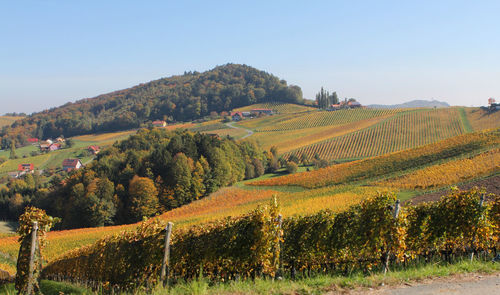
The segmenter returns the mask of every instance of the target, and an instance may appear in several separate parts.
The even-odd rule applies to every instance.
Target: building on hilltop
[[[167,125],[166,121],[160,120],[155,120],[157,121],[153,121],[152,124],[155,127],[166,127]]]
[[[65,171],[69,172],[73,170],[76,170],[82,167],[83,166],[80,160],[78,159],[65,159],[62,164],[62,170]]]

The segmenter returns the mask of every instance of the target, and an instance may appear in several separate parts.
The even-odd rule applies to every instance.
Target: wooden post
[[[32,294],[33,292],[33,277],[35,258],[35,254],[37,238],[38,222],[34,220],[31,236],[30,259],[29,262],[28,285],[27,288],[27,294]]]
[[[472,262],[474,258],[474,251],[475,253],[474,246],[476,236],[474,234],[473,240],[471,246],[470,261]],[[485,198],[483,193],[480,198],[479,207],[480,211],[481,210],[484,204],[484,200]]]
[[[173,225],[173,223],[169,221],[166,227],[165,243],[164,250],[164,256],[162,264],[161,275],[161,280],[163,281],[164,285],[168,285],[168,280],[170,269],[169,270],[170,252],[170,247],[171,233]]]
[[[277,234],[278,242],[276,246],[277,248],[275,252],[275,255],[279,256],[275,258],[275,262],[277,259],[277,267],[276,271],[275,276],[276,279],[280,280],[282,279],[281,268],[281,237],[282,239],[281,234],[282,224],[283,218],[281,214],[279,214],[278,217],[278,227]]]
[[[384,275],[386,274],[389,268],[389,263],[390,253],[389,249],[385,249],[388,251],[386,251],[384,259],[385,259],[384,264]],[[393,214],[393,218],[396,220],[398,216],[400,209],[400,200],[397,200],[395,204]]]

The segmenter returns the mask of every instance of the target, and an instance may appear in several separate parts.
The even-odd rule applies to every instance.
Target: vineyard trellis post
[[[170,245],[171,235],[173,224],[172,222],[168,222],[168,223],[165,229],[166,229],[165,242],[164,251],[164,255],[162,263],[161,274],[161,281],[162,279],[164,285],[168,285],[168,281],[170,269],[169,265],[170,261]]]
[[[32,294],[33,290],[33,278],[35,254],[36,247],[38,226],[38,222],[34,220],[31,235],[30,255],[29,264],[28,283],[27,290],[27,294]]]
[[[384,276],[387,272],[389,267],[389,261],[390,255],[389,244],[387,244],[387,248],[389,249],[386,249],[384,265]],[[400,200],[396,200],[393,213],[394,222],[396,222],[396,220],[399,214],[400,208]],[[390,240],[391,239],[387,240],[390,241]]]
[[[471,245],[470,261],[472,262],[474,258],[474,254],[475,250],[474,244],[476,239],[476,235],[474,235]],[[485,199],[484,193],[482,194],[481,195],[479,205],[479,210],[481,211],[483,207],[484,203],[484,199]],[[482,218],[482,212],[479,213],[481,214],[480,218]]]
[[[281,252],[282,226],[283,218],[282,214],[279,214],[278,217],[277,239],[277,241],[275,255],[277,255],[276,260],[275,260],[277,264],[276,269],[275,278],[279,280],[280,279],[282,279],[281,262],[281,256],[282,258]]]

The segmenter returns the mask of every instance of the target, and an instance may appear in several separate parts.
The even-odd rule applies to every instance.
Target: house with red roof
[[[88,151],[94,155],[97,155],[100,151],[100,147],[98,146],[92,145],[88,147]]]
[[[62,170],[65,171],[69,172],[73,170],[76,170],[82,167],[83,165],[79,159],[65,159],[62,164]]]
[[[235,121],[240,121],[242,120],[244,116],[243,116],[242,112],[232,112],[231,115],[232,120]]]
[[[29,138],[27,139],[28,143],[33,144],[35,144],[39,142],[39,139],[37,138]]]
[[[158,120],[155,121],[153,121],[152,124],[154,127],[166,127],[167,125],[166,121]]]
[[[32,163],[23,163],[18,165],[18,171],[22,171],[30,173],[33,173],[34,171],[34,164]]]

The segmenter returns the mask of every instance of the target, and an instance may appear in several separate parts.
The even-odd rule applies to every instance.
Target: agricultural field
[[[320,158],[329,160],[352,159],[356,159],[386,154],[398,151],[420,146],[448,138],[466,133],[466,131],[459,115],[459,110],[454,108],[446,108],[448,109],[417,110],[401,112],[394,115],[372,126],[341,136],[337,136],[330,139],[289,152],[299,156],[305,153],[311,158],[317,154]]]
[[[4,126],[8,126],[12,124],[16,120],[24,118],[25,117],[21,117],[5,116],[0,116],[0,128]]]
[[[468,120],[474,131],[489,129],[498,128],[500,127],[500,111],[498,111],[491,113],[485,110],[478,108],[465,108],[466,115]]]

